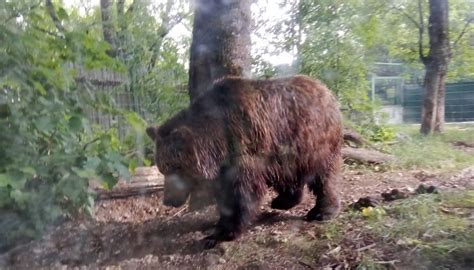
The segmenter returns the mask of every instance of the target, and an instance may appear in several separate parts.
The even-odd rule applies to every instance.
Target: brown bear
[[[159,169],[165,176],[164,204],[176,207],[183,205],[191,192],[204,183],[211,183],[219,212],[220,218],[213,234],[205,238],[205,247],[210,248],[220,241],[228,241],[237,238],[256,214],[261,200],[269,186],[279,194],[271,203],[271,207],[277,209],[290,209],[301,201],[305,184],[316,195],[316,205],[307,213],[306,220],[326,220],[338,214],[340,206],[335,184],[340,172],[341,162],[342,129],[341,116],[337,100],[325,85],[308,77],[300,76],[263,80],[253,80],[236,77],[226,77],[215,82],[210,90],[202,94],[186,109],[181,111],[158,128],[152,127],[147,128],[147,134],[156,142],[155,160]]]

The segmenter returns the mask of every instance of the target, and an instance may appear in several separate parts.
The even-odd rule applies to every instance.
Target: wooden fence
[[[116,109],[124,109],[133,111],[143,116],[142,108],[139,101],[139,97],[132,92],[128,91],[128,78],[126,74],[118,73],[105,69],[87,70],[81,67],[74,67],[77,72],[75,80],[80,91],[90,91],[97,98],[104,96],[110,101],[112,106]],[[105,112],[102,110],[97,109],[92,106],[86,106],[84,109],[89,120],[93,124],[99,125],[106,130],[114,127],[118,129],[119,136],[123,137],[127,134],[128,126],[125,119],[115,114]]]

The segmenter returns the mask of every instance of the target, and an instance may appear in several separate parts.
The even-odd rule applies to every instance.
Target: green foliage
[[[96,130],[90,125],[83,108],[96,101],[95,107],[101,107],[101,100],[94,97],[95,93],[80,90],[75,85],[73,63],[89,67],[110,67],[120,70],[122,65],[106,55],[107,46],[81,30],[68,29],[62,32],[55,28],[42,3],[31,1],[1,2],[0,10],[8,12],[0,13],[1,28],[0,35],[1,44],[0,51],[1,67],[0,88],[0,107],[2,111],[0,118],[0,211],[1,240],[0,250],[18,240],[35,236],[58,218],[84,213],[90,214],[94,200],[88,189],[89,181],[96,178],[107,188],[111,188],[117,181],[117,177],[130,178],[129,161],[125,156],[126,151],[119,140],[116,131],[112,129],[107,131]],[[144,134],[144,123],[136,114],[117,111],[114,113],[123,114],[137,134]],[[60,19],[66,22],[68,18],[67,12],[59,6],[56,11]]]
[[[391,56],[404,62],[407,66],[405,77],[408,81],[421,84],[424,76],[423,67],[419,57],[418,38],[419,14],[417,1],[401,0],[397,0],[386,4],[383,8],[384,12],[384,23],[379,25],[378,29],[379,35],[379,46]],[[452,58],[448,70],[448,74],[447,81],[472,80],[474,77],[474,54],[469,40],[474,28],[472,21],[472,4],[467,0],[451,0],[449,3],[449,26],[450,30],[449,34],[452,47]],[[428,29],[428,20],[429,14],[428,1],[422,1],[424,34],[423,43],[423,51],[426,56],[429,50]]]
[[[119,29],[118,33],[120,51],[117,59],[126,66],[129,82],[126,89],[135,94],[137,104],[132,105],[135,111],[143,110],[150,121],[160,122],[170,117],[189,104],[189,100],[187,88],[188,73],[186,67],[189,52],[190,38],[181,36],[175,39],[168,38],[169,32],[179,23],[186,25],[190,23],[190,16],[187,10],[186,1],[181,0],[177,1],[169,0],[159,3],[153,3],[153,1],[135,1],[122,18],[117,18]]]
[[[373,41],[369,34],[378,23],[376,13],[362,9],[367,3],[362,4],[358,1],[321,1],[317,2],[311,1],[301,1],[299,15],[302,19],[301,26],[306,35],[306,39],[301,45],[300,51],[301,71],[322,80],[335,92],[341,102],[343,109],[351,120],[359,121],[360,114],[369,115],[373,108],[367,94],[369,90],[369,83],[366,78],[370,69],[371,57],[367,52]]]
[[[371,131],[372,133],[370,137],[371,140],[375,142],[387,142],[391,141],[395,138],[396,134],[394,129],[388,126],[374,126]]]
[[[423,83],[424,67],[420,60],[418,49],[419,22],[418,1],[401,0],[387,1],[328,0],[318,1],[303,0],[293,1],[281,0],[277,2],[288,11],[288,15],[267,22],[256,16],[257,24],[265,26],[269,35],[268,39],[270,44],[275,47],[273,54],[277,55],[282,52],[291,52],[297,57],[293,65],[300,72],[322,80],[339,98],[343,112],[347,120],[361,126],[360,130],[367,131],[367,137],[377,141],[390,139],[386,129],[375,124],[374,113],[378,108],[378,104],[371,101],[368,95],[370,88],[369,78],[372,72],[380,72],[375,62],[403,62],[402,75],[407,83]],[[470,80],[474,79],[474,51],[470,42],[474,25],[472,21],[472,5],[466,0],[453,0],[449,2],[450,26],[450,33],[453,57],[449,67],[447,81]],[[428,1],[421,1],[423,10],[423,19],[424,33],[423,44],[425,56],[428,49]],[[256,72],[260,75],[273,70],[266,66],[264,61],[256,61]]]
[[[148,113],[154,117],[153,121],[161,122],[169,118],[182,109],[188,106],[189,102],[189,98],[187,86],[187,79],[188,81],[187,71],[182,64],[179,64],[180,58],[177,45],[173,40],[166,40],[163,45],[163,50],[161,54],[161,61],[157,62],[155,67],[152,68],[149,73],[144,74],[142,78],[138,80],[137,84],[138,92],[140,96],[142,104]]]

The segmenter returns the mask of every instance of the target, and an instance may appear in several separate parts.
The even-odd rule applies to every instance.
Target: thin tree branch
[[[426,63],[427,59],[423,52],[423,43],[424,25],[423,11],[422,4],[421,0],[418,0],[418,4],[419,20],[419,28],[418,26],[419,34],[418,46],[419,56],[420,58],[423,63]]]
[[[463,28],[461,32],[458,36],[453,44],[452,48],[453,46],[454,48],[457,44],[466,33],[468,28],[473,21],[474,21],[474,18],[470,18],[470,19],[466,21],[466,23]]]
[[[157,38],[150,47],[150,51],[152,51],[152,56],[149,62],[148,67],[149,72],[156,64],[157,58],[158,58],[159,50],[163,42],[163,40],[173,28],[177,25],[184,19],[185,15],[180,15],[175,19],[169,15],[171,11],[174,0],[168,0],[166,4],[165,11],[161,14],[162,22],[160,27],[157,32],[158,33]]]
[[[58,31],[63,32],[64,34],[65,30],[64,27],[62,25],[60,20],[57,15],[53,4],[51,0],[45,0],[46,8],[52,20]]]
[[[425,62],[427,58],[424,54],[423,51],[423,42],[424,26],[424,22],[422,6],[421,0],[418,0],[418,9],[419,17],[418,21],[404,10],[403,8],[395,6],[392,6],[391,8],[398,11],[416,26],[418,30],[418,50],[419,56],[422,62]]]
[[[41,28],[35,25],[31,26],[36,30],[40,31],[41,32],[52,36],[56,38],[63,39],[64,39],[64,36],[58,34],[54,32],[52,32],[46,29]]]
[[[391,8],[398,11],[408,19],[419,29],[421,27],[418,21],[411,16],[402,8],[394,6],[391,7]]]

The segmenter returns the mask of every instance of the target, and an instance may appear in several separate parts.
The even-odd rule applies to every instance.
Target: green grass
[[[365,229],[370,231],[383,243],[392,243],[398,249],[390,252],[395,252],[399,254],[402,262],[418,269],[465,269],[474,267],[474,233],[473,229],[474,223],[471,217],[474,213],[474,191],[469,191],[438,195],[422,195],[409,199],[400,201],[384,207],[387,215],[380,219],[366,219]]]
[[[395,130],[400,136],[398,143],[388,146],[386,150],[396,156],[396,160],[392,165],[397,168],[436,168],[448,170],[463,168],[474,164],[474,156],[473,152],[468,152],[457,149],[453,146],[453,142],[462,141],[469,143],[474,143],[474,125],[456,126],[447,125],[443,134],[437,135],[423,136],[418,133],[419,126],[409,125],[395,126]]]
[[[288,249],[308,262],[317,257],[317,266],[347,263],[351,268],[360,269],[386,269],[391,265],[403,269],[474,269],[474,221],[472,217],[474,213],[474,191],[463,191],[454,193],[420,195],[377,207],[383,214],[369,215],[363,216],[362,212],[350,211],[342,213],[338,218],[326,223],[315,232],[316,239],[308,237],[303,234],[298,237],[293,237],[286,244]],[[365,246],[372,246],[362,251],[356,251]],[[376,211],[371,213],[380,213]]]
[[[303,230],[257,233],[254,239],[243,242],[233,242],[225,243],[225,260],[234,264],[257,262],[263,262],[274,256],[283,256],[283,261],[287,260],[321,270],[326,267],[339,266],[356,269],[474,269],[474,219],[474,190],[448,193],[419,195],[379,206],[370,212],[344,211],[338,218],[312,226],[308,226]]]

